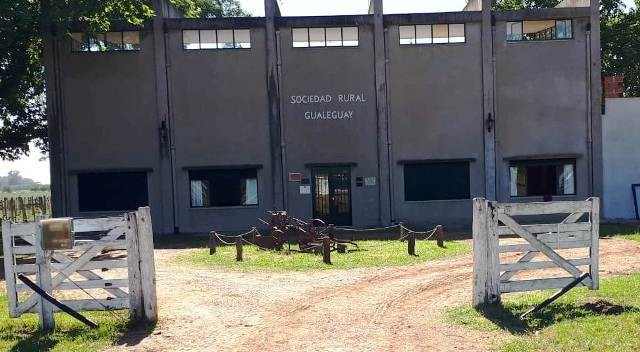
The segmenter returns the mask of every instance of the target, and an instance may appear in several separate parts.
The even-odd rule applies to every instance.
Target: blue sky
[[[280,0],[282,15],[287,16],[300,16],[350,14],[362,14],[367,13],[369,0]],[[463,0],[386,0],[384,5],[386,13],[434,12],[458,11],[462,9],[467,2]],[[40,160],[42,156],[36,152],[27,157],[15,162],[0,161],[0,175],[6,175],[9,170],[19,170],[23,176],[31,178],[42,183],[50,183],[48,160]],[[263,4],[265,0],[239,0],[243,7],[255,16],[264,16]],[[634,0],[625,0],[626,6],[633,6]]]

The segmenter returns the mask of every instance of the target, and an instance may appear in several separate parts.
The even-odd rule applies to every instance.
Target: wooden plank
[[[473,291],[473,305],[477,307],[483,305],[496,303],[500,301],[498,270],[498,255],[497,251],[498,237],[494,232],[497,221],[489,209],[489,202],[482,198],[475,198],[473,201],[473,256],[474,260]],[[494,222],[493,226],[488,222]]]
[[[500,289],[502,293],[531,291],[540,290],[550,289],[555,288],[561,288],[567,285],[572,282],[576,278],[570,277],[565,277],[561,278],[550,278],[542,279],[522,280],[506,282],[502,282],[500,285]],[[583,285],[587,286],[583,280],[582,286]]]
[[[525,263],[530,261],[534,259],[539,253],[540,252],[535,251],[532,251],[528,252],[520,258],[519,258],[517,262],[520,263]],[[507,281],[517,274],[518,270],[515,270],[511,271],[507,271],[503,273],[500,277],[501,282],[502,281]]]
[[[44,251],[39,244],[42,243],[42,228],[39,222],[36,226],[36,271],[37,285],[45,292],[50,295],[52,295],[53,289],[50,267],[50,251]],[[40,330],[46,332],[53,331],[55,328],[55,322],[53,314],[54,305],[39,295],[36,295],[40,328]]]
[[[591,246],[590,253],[591,261],[589,270],[591,278],[591,284],[590,288],[594,290],[599,289],[599,235],[600,213],[600,205],[598,196],[591,198],[592,206],[591,219],[592,229]]]
[[[558,250],[561,249],[587,248],[591,246],[591,241],[579,241],[577,242],[560,242],[559,244],[555,243],[545,243],[549,248]],[[513,244],[509,245],[503,245],[499,246],[499,253],[519,252],[523,252],[538,251],[538,249],[529,244]]]
[[[142,292],[140,274],[140,261],[138,245],[136,213],[129,213],[125,215],[127,222],[127,232],[126,236],[128,257],[129,303],[130,310],[129,311],[130,320],[135,321],[141,320],[144,316],[144,312],[142,302]]]
[[[16,312],[17,304],[18,300],[16,290],[16,279],[14,269],[14,263],[13,241],[11,229],[11,221],[2,221],[2,235],[5,279],[10,317],[14,318],[19,316]]]
[[[488,276],[487,265],[487,243],[486,239],[488,235],[487,232],[486,201],[482,198],[475,198],[473,201],[473,221],[472,225],[473,255],[473,284],[472,301],[474,306],[477,307],[485,304],[487,300],[487,289],[486,284]]]
[[[499,203],[498,214],[504,214],[512,216],[533,215],[565,214],[590,212],[592,204],[590,201],[561,201],[557,202],[542,202],[520,203]]]
[[[35,235],[21,235],[19,236],[15,236],[14,243],[16,239],[20,239],[21,239],[30,244],[35,244]]]
[[[71,275],[79,268],[83,266],[104,249],[104,245],[96,245],[86,251],[79,257],[74,260],[64,269],[58,272],[58,274],[52,279],[52,287],[55,287],[67,278],[65,277]],[[37,297],[32,295],[19,305],[17,309],[19,314],[32,308],[37,302]],[[120,236],[119,232],[111,232],[106,236],[104,237],[105,241],[110,241]]]
[[[54,289],[55,291],[68,290],[78,290],[79,288],[86,289],[104,289],[112,287],[128,287],[128,279],[104,279],[102,280],[74,280],[74,282],[65,282],[61,283]],[[23,284],[16,284],[16,292],[31,292],[31,289],[27,285]]]
[[[582,242],[591,240],[591,230],[586,231],[567,232],[555,233],[548,233],[538,234],[537,238],[544,243],[550,245],[556,242]]]
[[[104,232],[109,231],[119,226],[123,227],[123,231],[126,222],[123,216],[118,217],[90,218],[83,219],[83,218],[74,219],[73,225],[75,233],[90,232]]]
[[[506,263],[500,265],[500,270],[506,272],[510,271],[533,270],[552,268],[558,267],[558,265],[551,261],[537,261],[533,262],[529,261],[530,262],[524,262]],[[581,258],[579,259],[573,259],[567,261],[575,266],[590,265],[590,258]],[[506,279],[501,277],[501,281]]]
[[[18,236],[34,235],[36,230],[35,229],[35,223],[12,223],[11,226],[11,235],[15,237]]]
[[[521,227],[516,221],[506,214],[499,214],[498,216],[499,220],[516,231],[520,237],[524,238],[532,246],[537,250],[541,252],[563,269],[575,277],[581,276],[582,272],[568,262],[561,256],[546,244],[540,241],[533,235]],[[588,282],[588,279],[582,282]]]
[[[95,273],[91,271],[85,270],[79,270],[75,272],[87,279],[92,280],[101,280],[102,277]],[[59,252],[54,252],[51,257],[61,263],[70,263],[74,260],[64,254]],[[108,289],[104,289],[108,292],[118,298],[127,298],[128,296],[127,292],[123,291],[118,288],[110,288]]]
[[[15,246],[13,250],[14,254],[35,254],[36,252],[36,247],[34,246]]]
[[[95,245],[99,245],[104,246],[104,250],[127,250],[126,244],[126,240],[122,240],[111,240],[107,241],[103,240],[86,240],[76,241],[72,251],[84,251],[94,246]],[[62,250],[64,252],[68,251]]]
[[[105,307],[109,310],[116,310],[125,309],[129,308],[129,303],[127,298],[116,298],[114,299],[101,299],[95,300],[91,299],[71,300],[61,300],[60,302],[64,304],[77,311],[104,311]],[[61,311],[56,307],[54,307],[54,311]],[[33,307],[29,312],[34,312],[35,310]]]
[[[145,317],[149,322],[157,322],[158,316],[157,306],[156,285],[155,264],[154,255],[153,234],[151,214],[149,207],[142,207],[138,209],[136,216],[138,240],[140,258],[140,271],[141,275],[142,299]]]
[[[124,268],[128,267],[127,260],[103,260],[101,261],[90,261],[83,267],[78,270],[96,270],[107,269]],[[17,274],[21,273],[26,274],[31,273],[35,273],[36,269],[36,264],[21,264],[15,266],[15,273]],[[50,263],[51,271],[54,272],[64,269],[68,264],[58,263]]]
[[[560,230],[560,232],[591,231],[591,224],[587,222],[582,222],[580,223],[556,224],[540,224],[520,225],[525,229],[531,233],[534,234],[551,232],[556,233]],[[500,235],[516,235],[515,231],[514,231],[507,226],[499,226],[497,229],[497,233]]]

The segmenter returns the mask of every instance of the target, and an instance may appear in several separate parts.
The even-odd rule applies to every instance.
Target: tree
[[[31,143],[44,152],[48,149],[45,89],[43,61],[43,36],[49,33],[61,37],[68,33],[72,22],[80,19],[87,22],[89,31],[103,31],[109,29],[110,21],[114,19],[125,20],[138,26],[154,15],[150,0],[2,0],[0,4],[0,160],[14,160],[29,153]],[[244,16],[248,14],[241,9],[237,0],[172,0],[172,3],[188,17]]]
[[[640,0],[635,1],[635,8],[623,11],[624,5],[620,6],[621,1],[617,0],[603,0],[601,8],[601,35],[602,57],[602,66],[604,75],[620,75],[624,77],[625,96],[640,96]]]

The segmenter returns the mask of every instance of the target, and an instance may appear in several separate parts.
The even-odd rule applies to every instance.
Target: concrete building
[[[162,2],[154,2],[158,15],[141,29],[117,22],[109,32],[90,38],[82,34],[80,25],[70,38],[47,41],[46,47],[51,146],[52,192],[57,215],[89,216],[118,212],[148,203],[152,207],[155,229],[160,232],[238,231],[254,225],[268,210],[285,209],[300,218],[318,218],[343,226],[366,227],[394,223],[463,225],[471,222],[471,198],[482,197],[504,201],[581,199],[601,194],[602,174],[598,1],[591,1],[591,6],[493,12],[488,3],[472,2],[464,12],[383,15],[382,0],[372,0],[370,14],[320,17],[282,17],[274,0],[265,0],[265,18],[185,19]]]
[[[604,177],[604,217],[613,220],[640,220],[640,158],[638,154],[640,148],[640,98],[606,98],[605,113],[603,117],[603,155]]]

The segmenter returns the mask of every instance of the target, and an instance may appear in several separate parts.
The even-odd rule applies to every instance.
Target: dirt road
[[[478,332],[447,324],[442,317],[447,308],[470,302],[471,289],[472,261],[469,256],[402,267],[308,272],[300,273],[244,273],[215,270],[196,269],[175,264],[176,250],[158,250],[156,254],[160,311],[161,319],[155,331],[150,336],[131,334],[125,337],[123,343],[112,350],[157,351],[165,350],[182,351],[456,351],[486,351],[508,335],[502,332]],[[640,270],[640,243],[616,239],[601,240],[601,273],[605,276]]]

